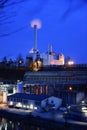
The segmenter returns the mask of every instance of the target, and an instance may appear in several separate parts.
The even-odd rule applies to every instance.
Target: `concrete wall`
[[[46,99],[41,102],[41,107],[45,109],[49,109],[47,110],[52,109],[56,109],[54,110],[58,109],[59,105],[60,107],[62,103],[62,99],[54,97],[55,96],[52,96]]]

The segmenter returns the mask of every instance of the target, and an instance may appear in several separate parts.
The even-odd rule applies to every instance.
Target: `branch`
[[[4,6],[7,7],[14,6],[15,5],[23,3],[27,1],[30,1],[28,0],[18,0],[20,1],[16,0],[18,1],[15,0],[14,1]]]
[[[22,27],[13,31],[9,33],[0,34],[0,37],[3,37],[8,36],[21,31],[25,29],[26,27],[27,29],[27,25],[26,25]]]
[[[5,4],[10,0],[0,0],[0,8],[4,7],[4,3]]]
[[[73,7],[73,3],[74,1],[73,0],[69,0],[69,7],[68,8],[64,13],[62,17],[62,19],[66,19],[70,14],[75,12],[79,10],[81,8],[86,4],[87,4],[87,0],[83,0],[79,2],[75,5]]]

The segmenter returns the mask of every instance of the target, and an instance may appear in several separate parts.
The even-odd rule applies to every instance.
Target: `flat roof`
[[[32,100],[41,101],[49,97],[50,97],[50,96],[42,94],[38,95],[39,94],[32,94],[20,93],[17,93],[13,94],[7,97],[10,98],[16,98],[27,99]]]

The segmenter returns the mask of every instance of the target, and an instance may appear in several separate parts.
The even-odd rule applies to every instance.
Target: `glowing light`
[[[70,85],[69,90],[72,90],[72,87]]]
[[[72,61],[68,61],[68,65],[73,65],[75,63]]]
[[[32,103],[30,106],[30,109],[34,109],[32,108],[34,107]]]
[[[36,24],[38,30],[39,29],[41,28],[41,21],[38,19],[34,19],[36,20],[31,21],[31,26],[33,29]]]
[[[23,108],[26,108],[26,105],[23,105]]]
[[[23,63],[22,62],[22,60],[19,60],[19,64]]]
[[[38,71],[37,62],[33,62],[33,71]]]
[[[12,100],[9,104],[9,105],[13,105],[13,104]]]
[[[30,107],[31,106],[27,106],[28,110]]]
[[[81,101],[82,104],[86,103],[84,102],[86,101]]]
[[[82,112],[83,112],[87,113],[87,107],[82,107]]]
[[[37,61],[38,65],[38,69],[39,68],[42,66],[42,62],[39,60]]]
[[[22,107],[22,105],[19,101],[16,105],[16,107]]]
[[[37,107],[34,107],[35,110],[37,110]]]

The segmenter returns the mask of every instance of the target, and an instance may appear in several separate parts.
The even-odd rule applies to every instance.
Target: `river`
[[[65,126],[63,125],[61,129],[60,127],[55,125],[55,123],[52,127],[50,123],[52,122],[50,122],[48,123],[47,121],[47,125],[45,124],[44,126],[44,122],[41,126],[41,124],[39,125],[40,124],[36,125],[32,125],[33,123],[33,121],[31,125],[28,120],[24,119],[26,120],[21,120],[20,118],[20,120],[15,118],[14,120],[10,120],[3,117],[0,117],[0,130],[87,130],[87,127],[84,128],[80,126],[71,125],[71,126],[67,124]]]
[[[50,123],[49,125],[49,129],[48,127],[46,128],[47,127],[44,128],[40,126],[29,125],[28,123],[24,123],[20,121],[14,121],[8,120],[2,117],[0,119],[0,130],[49,130],[53,130],[53,128],[51,129],[50,127]],[[59,128],[57,127],[56,129],[54,125],[54,130],[64,130]]]

